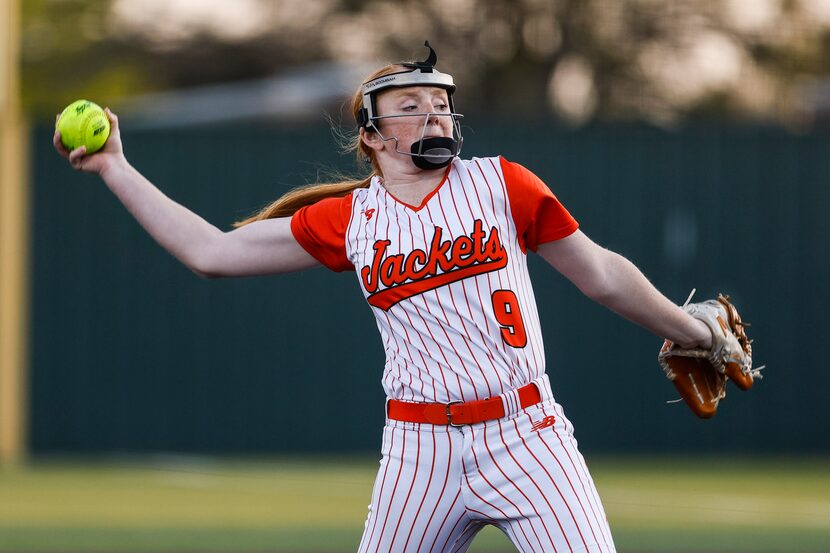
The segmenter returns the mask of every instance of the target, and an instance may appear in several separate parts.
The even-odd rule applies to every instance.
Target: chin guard
[[[424,138],[412,144],[410,154],[415,165],[422,169],[435,169],[446,167],[457,154],[460,147],[459,141],[453,138],[443,137],[433,137],[431,138]]]
[[[436,70],[437,54],[426,40],[424,44],[429,50],[429,55],[424,61],[402,62],[398,64],[408,70],[381,76],[364,83],[362,88],[363,94],[363,107],[358,114],[357,123],[360,128],[375,132],[384,140],[395,139],[397,152],[411,156],[416,166],[423,169],[435,169],[447,166],[460,151],[463,140],[459,121],[462,115],[455,112],[453,101],[453,93],[456,89],[452,76]],[[376,103],[376,96],[378,92],[391,88],[425,86],[442,88],[447,91],[450,114],[421,113],[403,115],[407,117],[424,116],[424,130],[419,141],[412,144],[409,152],[402,152],[397,148],[397,137],[385,138],[380,132],[377,125],[378,120],[389,117],[401,117],[401,115],[382,116],[377,114]],[[448,116],[452,118],[454,137],[423,137],[430,116]]]

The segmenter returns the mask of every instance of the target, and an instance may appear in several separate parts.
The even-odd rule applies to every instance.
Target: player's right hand
[[[53,145],[60,155],[68,160],[76,170],[98,174],[102,173],[114,165],[125,161],[118,123],[118,118],[107,106],[104,110],[110,122],[110,134],[104,146],[97,152],[87,155],[85,146],[70,151],[61,143],[60,132],[56,130],[53,136]],[[56,122],[61,117],[59,113],[56,118]]]

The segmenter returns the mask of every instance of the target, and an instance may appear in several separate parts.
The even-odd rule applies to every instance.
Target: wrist
[[[713,338],[711,330],[706,323],[698,319],[693,318],[696,324],[697,329],[696,340],[697,345],[707,350],[711,350],[713,343]]]
[[[675,343],[683,349],[699,349],[710,350],[712,346],[713,340],[711,331],[705,322],[689,315],[690,324],[685,335],[681,339],[675,340]]]
[[[100,169],[99,175],[103,180],[107,181],[115,175],[124,173],[130,166],[123,154],[114,158]]]

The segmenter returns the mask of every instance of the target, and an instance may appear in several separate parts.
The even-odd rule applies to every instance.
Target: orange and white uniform
[[[360,551],[466,551],[475,533],[487,523],[500,527],[521,551],[615,551],[603,509],[572,434],[572,427],[554,398],[545,370],[545,355],[537,310],[526,262],[527,249],[571,235],[579,226],[546,185],[523,166],[495,157],[452,161],[441,184],[417,206],[406,205],[387,193],[380,178],[342,198],[327,198],[296,212],[290,225],[297,241],[322,264],[335,271],[353,270],[378,324],[387,357],[382,382],[388,398],[410,402],[445,403],[501,397],[507,417],[461,427],[386,420],[381,463]],[[543,402],[523,410],[515,391],[533,381],[540,390]]]

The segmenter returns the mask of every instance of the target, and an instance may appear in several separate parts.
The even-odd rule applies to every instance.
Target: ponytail
[[[338,135],[344,144],[344,151],[354,151],[359,164],[370,163],[372,168],[370,174],[361,179],[346,179],[329,183],[319,183],[298,187],[285,194],[250,217],[234,223],[234,227],[240,227],[250,223],[267,219],[291,216],[302,207],[313,204],[325,198],[332,197],[342,197],[359,188],[367,188],[373,176],[382,176],[381,170],[371,149],[366,146],[358,134],[353,136]],[[352,112],[356,121],[363,104],[362,87],[359,87],[352,99]],[[372,80],[385,75],[399,71],[403,68],[396,64],[386,66],[369,76],[366,81]]]
[[[342,197],[359,188],[368,188],[373,174],[361,180],[347,180],[331,183],[321,183],[302,186],[289,191],[278,199],[255,214],[243,220],[234,223],[234,227],[240,227],[256,221],[274,218],[287,217],[291,216],[302,207],[313,204],[325,198],[334,197]]]

